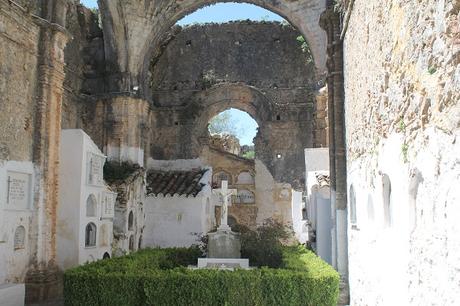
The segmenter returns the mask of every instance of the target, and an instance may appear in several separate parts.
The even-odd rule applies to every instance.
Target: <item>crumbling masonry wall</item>
[[[207,124],[212,117],[231,107],[240,109],[249,113],[259,123],[259,133],[256,139],[256,158],[260,159],[268,168],[277,181],[290,183],[297,188],[303,185],[303,148],[313,147],[313,118],[316,84],[314,80],[314,65],[302,51],[297,38],[301,34],[288,24],[243,21],[224,24],[196,25],[182,29],[178,28],[160,56],[152,59],[151,74],[151,83],[155,121],[151,153],[153,159],[195,158],[199,156],[208,136]]]
[[[459,204],[460,168],[460,31],[459,16],[460,2],[456,0],[423,1],[375,1],[355,0],[344,42],[344,61],[348,186],[355,189],[357,220],[349,225],[350,285],[352,305],[456,305],[459,299],[460,267],[460,208]],[[349,212],[352,204],[349,194]]]
[[[99,26],[98,20],[98,16],[92,11],[80,4],[69,5],[66,16],[66,30],[70,32],[71,38],[66,46],[64,54],[66,63],[65,70],[64,93],[62,107],[62,128],[66,129],[83,127],[84,107],[87,103],[94,103],[94,99],[89,95],[97,95],[104,91],[105,85],[103,77],[105,68],[104,56],[105,58],[102,30]]]

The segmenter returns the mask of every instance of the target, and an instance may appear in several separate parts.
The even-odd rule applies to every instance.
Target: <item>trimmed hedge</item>
[[[180,305],[217,305],[251,306],[256,305],[298,305],[325,306],[336,305],[339,287],[339,277],[336,271],[311,252],[301,247],[284,247],[283,252],[283,269],[264,268],[249,270],[226,271],[213,269],[193,270],[184,267],[196,263],[200,251],[195,248],[185,249],[164,249],[144,250],[129,256],[100,261],[66,271],[64,279],[65,305],[159,305],[163,306]]]

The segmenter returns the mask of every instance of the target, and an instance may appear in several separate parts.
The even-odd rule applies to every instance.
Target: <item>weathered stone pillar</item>
[[[335,205],[335,218],[336,222],[334,239],[336,244],[335,253],[336,267],[341,276],[341,295],[339,300],[340,304],[349,304],[348,273],[348,243],[347,232],[348,228],[347,221],[347,206],[346,155],[344,107],[344,86],[343,63],[343,42],[341,38],[341,18],[331,5],[323,14],[321,18],[321,26],[327,33],[328,44],[327,47],[327,65],[328,73],[327,77],[328,91],[328,108],[329,130],[331,193],[331,200]]]
[[[104,119],[101,126],[104,126],[103,144],[104,152],[108,157],[109,160],[126,161],[144,166],[145,156],[150,156],[148,155],[150,145],[148,141],[148,135],[150,131],[151,117],[150,104],[145,100],[128,96],[117,96],[99,102],[98,110],[101,114],[100,118]]]
[[[32,16],[40,27],[39,57],[37,73],[38,84],[37,86],[36,119],[33,160],[36,167],[36,175],[38,182],[38,191],[34,200],[36,210],[37,228],[36,253],[31,267],[26,276],[26,303],[37,303],[56,298],[59,294],[59,271],[56,265],[56,219],[59,200],[59,161],[61,122],[61,110],[63,93],[64,71],[64,49],[70,36],[65,29],[65,17],[67,10],[67,2],[63,0],[44,2],[42,10],[44,17]]]

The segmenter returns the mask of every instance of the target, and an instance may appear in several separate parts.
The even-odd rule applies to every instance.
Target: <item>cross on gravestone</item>
[[[223,198],[223,202],[221,212],[221,223],[218,229],[220,231],[227,231],[232,229],[228,226],[228,209],[229,203],[228,198],[237,193],[237,189],[228,189],[228,181],[223,180],[222,182],[221,180],[221,187],[222,188],[213,190],[213,193],[219,195]],[[230,204],[231,206],[231,201]]]

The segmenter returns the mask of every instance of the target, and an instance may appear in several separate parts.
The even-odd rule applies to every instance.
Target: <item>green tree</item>
[[[307,62],[310,63],[314,60],[313,59],[310,48],[309,47],[307,42],[303,36],[299,36],[298,35],[297,40],[300,44],[300,45],[302,52],[306,54],[307,58]]]
[[[211,119],[210,123],[209,121],[208,129],[211,134],[228,134],[233,135],[237,137],[239,137],[240,133],[240,131],[238,127],[237,128],[237,123],[233,120],[229,112],[223,112]]]

